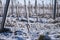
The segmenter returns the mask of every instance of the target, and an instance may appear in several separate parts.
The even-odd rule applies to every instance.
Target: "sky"
[[[37,0],[38,3],[42,4],[42,1],[44,1],[44,4],[48,4],[52,2],[52,0]],[[23,4],[24,4],[24,0],[19,0],[15,1]],[[35,0],[30,0],[30,1],[33,6],[35,2]],[[6,0],[2,0],[3,4],[5,4]],[[26,3],[27,5],[29,0],[26,0]],[[55,0],[53,0],[53,1],[54,1]],[[10,0],[10,2],[11,2],[11,1]]]

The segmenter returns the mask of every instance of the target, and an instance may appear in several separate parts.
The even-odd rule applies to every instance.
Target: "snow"
[[[21,21],[16,20],[16,18],[13,18],[13,17],[7,17],[7,19],[6,19],[6,25],[5,25],[5,28],[8,28],[11,29],[11,30],[13,33],[0,33],[0,39],[5,39],[5,40],[35,40],[38,39],[40,35],[42,35],[42,34],[45,35],[46,32],[49,32],[49,35],[51,37],[52,40],[60,40],[59,38],[56,38],[54,37],[56,35],[58,36],[58,33],[60,35],[59,33],[60,33],[60,31],[57,30],[60,30],[60,27],[57,26],[57,24],[54,24],[49,22],[53,22],[54,20],[50,18],[50,19],[47,19],[47,18],[41,18],[39,19],[40,22],[37,22],[37,23],[29,23],[29,32],[28,31],[27,25],[26,26],[27,22],[21,22]],[[31,18],[29,20],[35,21],[36,20]],[[10,24],[15,26],[7,26],[8,24]],[[15,31],[17,35],[14,34]],[[23,18],[23,19],[26,19],[26,18]],[[7,21],[9,21],[7,22]],[[20,19],[21,20],[21,19]],[[41,22],[42,21],[42,22]]]
[[[54,20],[59,21],[60,21],[60,17],[59,17]]]

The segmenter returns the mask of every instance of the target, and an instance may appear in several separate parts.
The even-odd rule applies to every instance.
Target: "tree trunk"
[[[4,30],[4,26],[6,18],[9,5],[10,1],[11,0],[6,0],[6,3],[4,8],[4,12],[2,21],[1,25],[0,30]]]

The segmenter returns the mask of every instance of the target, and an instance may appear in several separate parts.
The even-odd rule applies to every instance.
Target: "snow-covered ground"
[[[0,33],[0,39],[9,40],[37,40],[42,33],[43,35],[47,32],[49,32],[49,36],[50,36],[52,40],[60,40],[60,37],[56,37],[60,35],[60,27],[56,24],[50,23],[54,21],[54,20],[50,18],[51,19],[43,18],[39,18],[39,22],[37,22],[35,23],[36,20],[31,18],[28,20],[34,21],[34,23],[29,22],[29,23],[28,27],[27,24],[26,26],[27,22],[26,18],[24,18],[22,19],[26,21],[25,22],[21,22],[21,18],[18,19],[20,20],[15,20],[17,19],[12,17],[8,17],[6,18],[5,27],[10,29],[12,29],[10,30],[14,33]],[[16,35],[14,34],[15,30],[17,34]]]

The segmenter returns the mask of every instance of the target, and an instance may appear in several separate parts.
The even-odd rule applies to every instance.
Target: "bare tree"
[[[13,16],[13,8],[14,10],[13,0],[11,0],[11,4],[12,4],[11,9],[11,13]]]
[[[29,0],[28,5],[28,7],[29,17],[31,16],[31,12],[30,8],[31,10],[30,0]]]
[[[25,12],[27,20],[28,21],[26,25],[27,26],[28,34],[29,32],[29,14],[27,10],[26,1],[27,0],[24,0],[24,2]]]
[[[41,6],[39,2],[39,15],[40,15],[40,11],[41,7],[40,6]]]
[[[18,9],[19,1],[16,6],[16,12],[17,20],[19,20],[19,10]]]
[[[37,20],[38,22],[38,18],[37,7],[37,0],[35,0],[35,11]]]
[[[24,8],[25,12],[24,13],[26,14],[25,17],[27,16],[27,11],[26,6],[27,8],[26,4],[26,0],[24,0],[24,6],[25,10]]]
[[[43,4],[42,8],[43,6],[43,18],[44,16],[44,1],[42,1],[42,6]]]
[[[11,0],[6,0],[6,3],[4,8],[4,12],[1,25],[0,30],[0,32],[6,32],[10,30],[4,28],[4,26],[6,18],[9,5],[10,1]]]
[[[11,5],[12,3],[11,8],[11,13],[13,17],[13,15],[14,11],[13,13],[14,9],[14,3],[16,6],[16,2],[19,0],[11,0]]]
[[[53,19],[57,18],[56,17],[56,4],[57,0],[54,0],[54,10]]]

